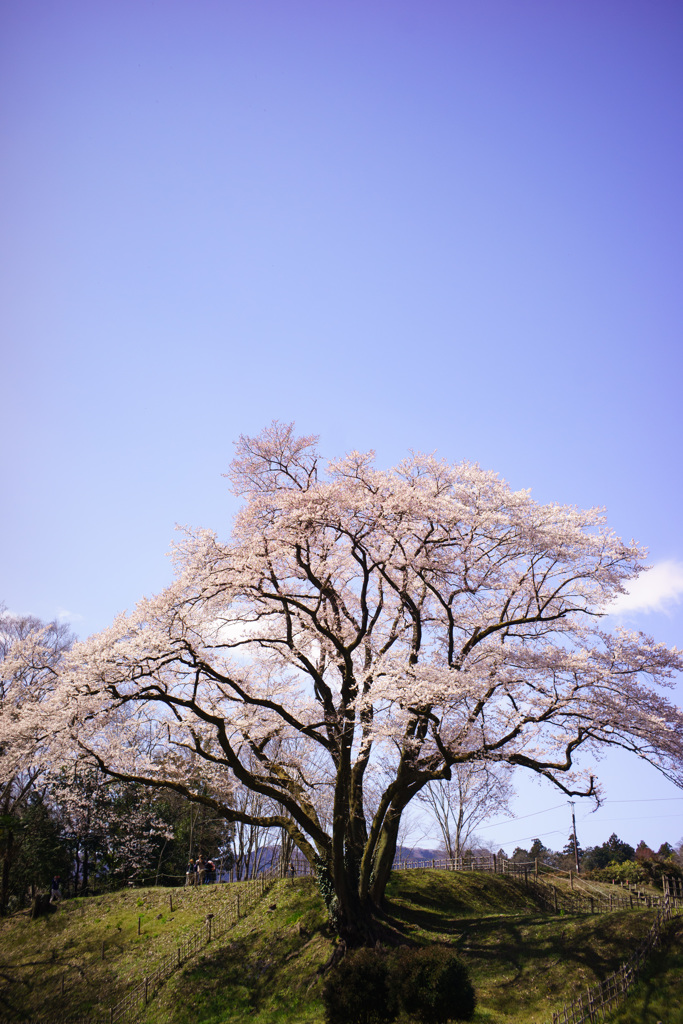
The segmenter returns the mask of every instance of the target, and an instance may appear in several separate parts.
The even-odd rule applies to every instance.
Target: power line
[[[679,815],[657,815],[653,816],[624,817],[609,819],[592,819],[595,824],[611,823],[626,821],[656,820],[660,820],[668,818],[679,818]],[[582,821],[587,821],[585,817]]]
[[[522,816],[513,816],[500,822],[478,827],[477,832],[484,828],[491,828],[506,824],[510,822],[522,820],[557,809],[565,805],[561,804]]]
[[[513,816],[498,822],[479,826],[476,830],[478,832],[482,830],[502,826],[512,822],[525,820],[531,817],[550,812],[565,806],[560,804],[525,815],[519,816]],[[668,798],[639,798],[631,800],[604,800],[601,804],[646,802],[647,803],[683,800],[683,797],[670,797]],[[620,818],[618,819],[603,819],[606,823],[609,822],[633,820],[648,820],[645,818]],[[596,810],[587,812],[582,821],[587,819],[589,814],[595,814]],[[667,815],[661,815],[657,817],[667,817]],[[593,819],[599,821],[600,819]]]
[[[523,837],[513,840],[504,840],[506,846],[512,845],[514,843],[519,843],[531,839],[538,839],[554,835],[559,835],[566,836],[566,833],[562,830],[554,830],[547,832]]]
[[[665,802],[675,800],[683,800],[683,796],[681,797],[657,798],[641,798],[626,800],[606,800],[602,803],[626,803],[645,802],[649,803],[656,802]]]

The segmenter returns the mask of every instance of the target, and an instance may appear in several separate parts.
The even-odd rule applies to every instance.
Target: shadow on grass
[[[250,944],[246,938],[232,943],[212,955],[204,957],[200,963],[194,965],[185,973],[191,984],[187,991],[187,997],[174,1019],[180,1022],[213,1019],[223,1015],[252,1014],[259,1010],[270,964],[250,956]]]
[[[148,1007],[145,1021],[150,1024],[222,1024],[227,1021],[268,1023],[298,1021],[317,1001],[316,982],[318,961],[325,963],[329,956],[327,929],[323,905],[312,883],[305,879],[306,884],[276,883],[262,902],[240,924],[227,943],[205,949],[199,956],[171,977]]]
[[[511,877],[477,872],[471,873],[415,870],[410,872],[394,873],[391,877],[387,890],[387,899],[400,899],[422,908],[431,908],[440,913],[450,913],[462,915],[469,912],[478,916],[488,913],[500,912],[511,913],[545,909],[542,899],[534,889],[526,886],[523,881]]]
[[[638,983],[631,991],[625,1004],[608,1019],[616,1024],[658,1024],[664,1020],[667,1024],[683,1024],[683,918],[676,918],[667,929],[663,946],[652,955]]]
[[[647,911],[617,911],[608,915],[567,914],[551,915],[540,913],[521,886],[517,890],[497,884],[497,905],[493,905],[485,883],[468,887],[463,901],[459,896],[457,884],[440,884],[436,878],[429,883],[395,887],[385,910],[386,922],[398,933],[403,932],[413,942],[446,944],[458,951],[468,966],[481,997],[481,1005],[507,1015],[522,1014],[525,1008],[533,1015],[547,1006],[547,1001],[577,993],[582,988],[605,978],[616,970],[649,929],[652,922],[652,913]]]

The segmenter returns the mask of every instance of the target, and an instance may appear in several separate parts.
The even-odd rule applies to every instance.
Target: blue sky
[[[4,185],[0,193],[3,470],[1,596],[13,611],[66,617],[85,636],[171,578],[167,552],[176,523],[209,526],[227,536],[235,506],[223,477],[234,439],[279,418],[320,435],[324,452],[376,448],[380,465],[394,464],[411,447],[478,461],[541,500],[606,506],[615,530],[648,545],[658,573],[621,619],[682,645],[683,543],[681,535],[681,356],[683,8],[670,0],[451,1],[195,0],[9,0],[0,13],[0,82]],[[579,822],[584,844],[601,841],[613,830],[629,840],[674,841],[683,836],[680,791],[634,762],[609,756],[603,766],[610,799],[643,800],[609,824],[607,810]],[[560,829],[549,845],[564,842],[566,808],[530,819],[537,831]],[[555,793],[524,788],[519,814],[558,804]],[[492,831],[504,842],[528,835],[523,821]]]

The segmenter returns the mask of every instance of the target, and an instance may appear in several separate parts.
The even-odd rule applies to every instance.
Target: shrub
[[[453,951],[438,946],[401,951],[394,961],[394,974],[397,992],[404,1009],[422,1024],[446,1024],[450,1021],[469,1020],[473,1016],[476,1002],[475,993],[466,967]]]
[[[330,972],[322,990],[322,995],[328,1024],[384,1024],[397,1018],[398,1004],[390,982],[389,966],[386,954],[372,949],[361,949],[347,954]]]
[[[647,872],[653,884],[663,890],[663,876],[666,875],[678,880],[683,880],[683,871],[680,866],[672,860],[657,860],[653,861],[644,861],[643,866]]]
[[[683,871],[679,865],[672,859],[661,859],[657,854],[653,854],[649,858],[644,855],[645,852],[649,852],[646,847],[645,851],[639,849],[637,852],[637,862],[646,874],[649,881],[660,890],[663,889],[663,876],[666,875],[678,879],[683,879]]]
[[[642,864],[637,863],[633,861],[626,861],[619,864],[613,861],[604,868],[592,872],[592,876],[601,881],[610,881],[615,880],[619,882],[626,882],[630,884],[637,884],[643,882],[647,877],[647,872]]]

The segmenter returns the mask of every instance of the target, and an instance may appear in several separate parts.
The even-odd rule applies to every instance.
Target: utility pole
[[[580,872],[578,853],[578,844],[576,832],[576,828],[574,808],[574,801],[567,801],[571,807],[572,817],[572,831],[574,851],[575,868],[577,876]]]

